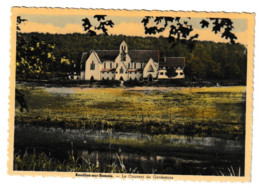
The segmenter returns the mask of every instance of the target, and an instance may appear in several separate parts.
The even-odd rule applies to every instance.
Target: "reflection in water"
[[[152,174],[156,173],[161,174],[188,174],[215,175],[219,175],[224,172],[228,170],[229,167],[237,170],[243,170],[239,168],[243,167],[242,161],[238,157],[235,161],[233,160],[221,159],[216,156],[213,158],[204,156],[201,160],[191,157],[188,158],[183,156],[183,157],[168,156],[160,155],[156,153],[128,152],[121,152],[119,147],[119,151],[95,151],[81,150],[77,151],[78,156],[82,158],[84,163],[91,164],[99,165],[106,164],[115,164],[123,168],[128,169],[129,173],[145,173]],[[180,156],[178,153],[176,156]]]
[[[241,175],[243,175],[244,164],[243,141],[235,140],[227,140],[210,137],[190,137],[171,135],[159,135],[151,136],[143,134],[133,133],[125,133],[98,131],[79,130],[45,129],[16,127],[15,132],[15,154],[20,152],[22,154],[26,152],[33,154],[34,152],[39,153],[43,152],[51,156],[51,159],[57,159],[62,163],[69,160],[72,152],[80,165],[93,165],[101,169],[101,173],[109,165],[119,167],[128,173],[161,174],[210,175],[215,175],[230,174],[229,168],[233,168],[235,172],[241,171]]]

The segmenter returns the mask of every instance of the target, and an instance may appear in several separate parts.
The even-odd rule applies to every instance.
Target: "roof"
[[[148,62],[151,57],[154,61],[158,61],[160,52],[156,50],[128,50],[128,53],[133,63],[134,62]]]
[[[85,63],[87,59],[92,52],[96,52],[101,62],[108,61],[114,61],[118,55],[119,54],[119,50],[93,50],[88,53],[89,52],[83,52],[81,59],[80,68],[82,70],[86,69],[85,68]],[[159,53],[160,54],[158,50],[128,50],[128,53],[133,63],[134,62],[148,62],[151,57],[154,61],[158,61],[159,57]]]
[[[114,68],[110,69],[102,69],[99,71],[104,72],[115,72],[116,69]]]
[[[97,53],[98,56],[101,61],[101,62],[108,61],[113,61],[115,60],[119,53],[119,51],[117,50],[92,50]]]
[[[85,63],[89,56],[89,53],[87,52],[83,52],[80,63],[80,70],[85,70]]]
[[[163,60],[165,61],[160,62],[159,65],[159,66],[172,67],[184,67],[185,63],[185,57],[167,57]]]
[[[159,58],[159,52],[156,50],[128,50],[128,53],[133,63],[134,62],[148,62],[151,57],[154,61],[157,61]],[[105,61],[109,61],[107,60],[113,61],[115,60],[119,53],[119,50],[93,50],[95,51],[102,62]]]
[[[81,59],[80,65],[80,69],[83,70],[85,70],[85,64],[89,56],[92,52],[96,52],[99,58],[102,62],[110,60],[110,61],[114,61],[116,58],[119,52],[118,50],[93,50],[88,53],[89,52],[83,52]]]

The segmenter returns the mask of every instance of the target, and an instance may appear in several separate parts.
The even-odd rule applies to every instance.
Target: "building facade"
[[[92,50],[89,52],[84,52],[82,55],[80,67],[80,79],[85,80],[120,80],[124,81],[133,80],[146,80],[169,79],[181,79],[186,78],[183,71],[185,64],[185,57],[166,57],[160,62],[160,52],[157,50],[129,50],[127,45],[124,40],[120,45],[118,50]],[[171,77],[167,76],[167,72],[168,68],[173,68],[176,72],[177,76]]]

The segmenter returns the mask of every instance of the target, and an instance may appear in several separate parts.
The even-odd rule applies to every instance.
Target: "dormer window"
[[[92,63],[90,65],[90,70],[95,70],[95,64],[93,60]]]

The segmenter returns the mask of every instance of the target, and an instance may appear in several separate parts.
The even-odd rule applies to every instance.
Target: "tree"
[[[53,70],[56,62],[56,59],[54,55],[54,51],[55,45],[53,44],[48,44],[44,41],[40,41],[36,36],[32,36],[32,39],[29,41],[25,41],[24,39],[20,38],[21,41],[19,47],[17,47],[16,69],[17,76],[20,77],[25,78],[23,77],[30,78],[41,78],[42,75]]]
[[[232,23],[231,19],[225,18],[208,18],[209,21],[205,20],[203,20],[200,22],[201,26],[201,28],[207,27],[208,29],[209,25],[209,22],[212,22],[213,27],[212,28],[212,32],[214,32],[216,34],[221,33],[221,30],[223,27],[224,31],[221,36],[222,38],[229,39],[231,44],[235,44],[235,40],[238,38],[236,36],[232,31],[234,27],[233,26],[233,21]]]
[[[101,30],[103,33],[103,34],[107,36],[108,35],[107,30],[108,30],[107,27],[111,27],[112,28],[114,24],[112,21],[113,20],[106,20],[106,15],[95,15],[94,17],[99,23],[99,25],[95,27],[95,26],[92,25],[88,18],[86,18],[82,19],[83,23],[82,25],[84,29],[84,31],[91,36],[95,36],[98,34],[95,32]]]
[[[17,79],[31,78],[35,79],[42,79],[43,77],[47,78],[51,77],[55,77],[59,72],[67,72],[72,70],[73,68],[74,61],[69,59],[67,52],[62,55],[61,54],[55,55],[55,46],[54,41],[46,42],[47,37],[40,39],[36,33],[32,34],[29,38],[22,37],[21,31],[19,25],[23,22],[27,21],[26,19],[22,19],[19,15],[17,18],[17,39],[16,62],[16,75]]]
[[[151,16],[145,16],[142,20],[143,25],[145,30],[145,34],[154,35],[158,33],[160,33],[164,31],[168,28],[169,29],[169,33],[168,38],[169,42],[172,43],[172,47],[175,47],[178,43],[182,43],[187,44],[188,47],[192,50],[194,47],[194,42],[199,36],[198,32],[194,35],[190,36],[190,34],[193,30],[193,26],[189,23],[190,17],[186,18],[176,17],[167,17],[159,16],[155,17]],[[209,19],[204,19],[200,22],[202,30],[204,28],[208,28],[210,24],[212,21],[211,25],[213,25],[212,30],[215,34],[220,33],[223,27],[224,31],[221,36],[222,38],[229,39],[232,44],[234,44],[237,38],[233,32],[232,31],[233,27],[233,23],[230,19],[226,18],[207,18]]]

